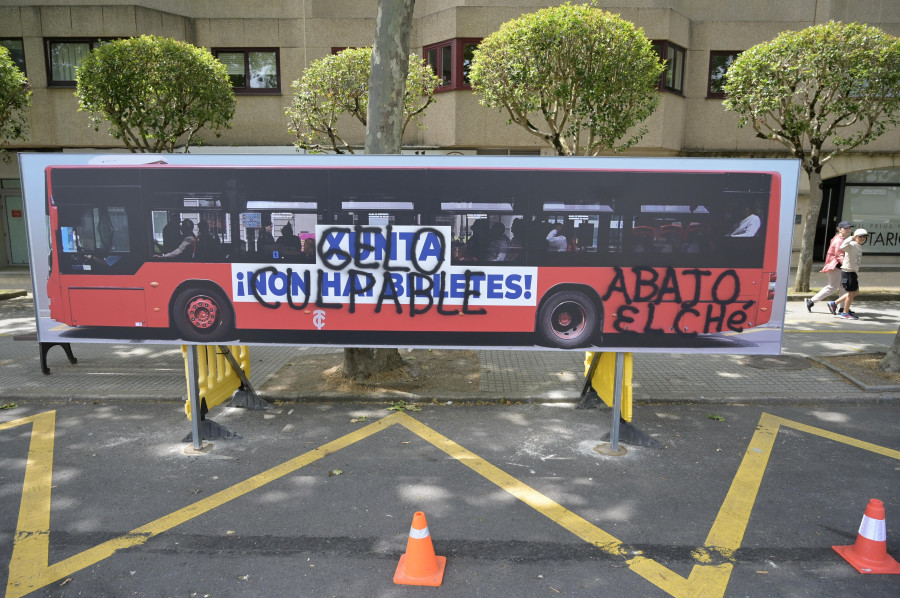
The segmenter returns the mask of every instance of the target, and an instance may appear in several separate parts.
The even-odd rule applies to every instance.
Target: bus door
[[[137,211],[134,205],[101,190],[94,189],[82,198],[93,203],[71,203],[62,199],[63,193],[57,194],[58,231],[55,239],[63,298],[68,295],[68,308],[73,325],[114,326],[142,326],[146,324],[145,287],[133,276],[143,260],[140,244],[141,235],[134,225],[137,220]]]

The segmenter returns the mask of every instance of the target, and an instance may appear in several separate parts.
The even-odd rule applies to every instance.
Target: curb
[[[851,382],[865,392],[893,392],[900,391],[900,385],[895,384],[875,385],[869,385],[859,380],[844,370],[838,367],[813,357],[807,357],[812,361],[829,369]]]
[[[354,395],[343,393],[322,393],[314,395],[293,395],[274,393],[258,392],[258,397],[270,403],[301,404],[332,403],[371,405],[384,405],[399,401],[422,406],[427,405],[441,406],[478,404],[483,405],[534,404],[575,405],[581,401],[580,395],[550,397],[535,395],[512,397],[495,393],[476,395],[436,396],[420,396],[409,393],[384,393],[361,395]],[[865,385],[847,374],[826,364],[822,363],[861,389],[866,394],[853,397],[843,397],[799,396],[785,397],[735,395],[718,397],[680,396],[668,398],[633,398],[633,404],[646,406],[659,405],[709,405],[713,406],[738,405],[802,406],[886,404],[900,403],[900,398],[891,394],[900,389],[899,385]],[[154,395],[141,396],[108,394],[87,396],[73,393],[63,396],[53,396],[33,394],[8,394],[3,401],[23,403],[36,402],[45,404],[72,403],[136,402],[149,403],[184,404],[185,397]],[[610,410],[603,403],[599,410]],[[224,407],[230,407],[230,400],[223,403]]]
[[[900,300],[900,290],[894,291],[883,289],[874,290],[870,292],[862,289],[859,295],[854,301],[891,301]],[[787,293],[786,301],[802,301],[815,295],[813,291],[801,293],[796,293],[791,291]]]
[[[23,290],[0,290],[0,301],[13,298],[25,296],[27,295],[27,291]]]

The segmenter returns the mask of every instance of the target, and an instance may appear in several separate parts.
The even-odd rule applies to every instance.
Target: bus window
[[[331,218],[324,224],[382,227],[389,225],[420,225],[424,208],[425,172],[419,171],[384,169],[373,170],[363,169],[350,170],[334,169],[331,175],[331,196],[333,204]]]
[[[59,243],[61,250],[60,268],[65,273],[94,273],[121,270],[120,261],[131,256],[131,240],[128,213],[123,206],[110,206],[94,207],[71,205],[60,208],[60,232]]]
[[[764,242],[764,228],[753,198],[728,202],[706,200],[701,203],[662,203],[657,199],[642,203],[634,210],[624,215],[623,226],[620,230],[622,241],[619,252],[623,253],[623,262],[632,265],[654,264],[681,267],[714,267],[727,264],[733,267],[759,267],[761,259],[761,249]]]
[[[251,200],[246,203],[246,212],[241,214],[241,231],[242,245],[250,248],[246,251],[249,261],[304,263],[311,263],[315,261],[315,226],[319,222],[318,203],[313,197],[293,197],[287,200]]]
[[[534,231],[531,237],[535,263],[539,264],[568,265],[594,265],[598,263],[597,254],[608,252],[613,228],[613,208],[601,199],[578,198],[565,201],[545,201],[540,204],[538,214],[533,226]]]
[[[521,225],[524,221],[524,215],[516,211],[511,202],[441,202],[440,209],[433,218],[434,225],[450,227],[451,243],[451,264],[488,263],[519,263],[524,257],[524,246],[525,232]]]

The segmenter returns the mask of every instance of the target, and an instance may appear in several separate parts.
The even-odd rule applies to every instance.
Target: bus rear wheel
[[[227,339],[232,330],[233,312],[230,302],[218,291],[203,289],[189,288],[180,292],[175,298],[173,313],[175,326],[184,340],[203,342],[214,342]]]
[[[539,334],[544,342],[553,347],[570,349],[589,345],[598,321],[597,308],[586,294],[576,291],[562,291],[552,295],[547,299],[539,310],[537,327]]]

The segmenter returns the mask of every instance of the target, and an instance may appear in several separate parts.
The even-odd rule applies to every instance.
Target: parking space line
[[[639,555],[634,555],[622,541],[594,525],[536,490],[410,416],[402,414],[400,424],[449,455],[573,534],[609,554],[623,558],[630,569],[673,596],[689,596],[689,581],[653,560]]]
[[[32,428],[17,524],[17,529],[10,562],[7,589],[7,597],[15,586],[14,571],[29,571],[35,562],[40,564],[42,557],[46,567],[49,543],[51,496],[51,484],[55,435],[55,410],[10,422],[0,424],[0,431],[23,425],[31,424]]]
[[[54,564],[49,565],[50,503],[55,425],[55,411],[0,424],[0,431],[31,424],[32,432],[19,515],[9,570],[6,598],[18,598],[112,556],[116,551],[141,545],[147,540],[394,425],[399,424],[578,537],[611,555],[622,559],[629,569],[675,598],[717,598],[724,595],[733,567],[733,554],[740,546],[780,427],[784,426],[891,458],[900,460],[900,451],[891,449],[769,414],[763,413],[703,547],[694,552],[696,563],[687,579],[652,559],[639,554],[628,545],[533,488],[407,414],[401,412],[390,415],[127,533]]]
[[[94,564],[113,555],[116,551],[141,545],[151,538],[314,462],[370,436],[396,423],[398,414],[393,414],[328,443],[138,528],[52,565],[49,564],[49,517],[55,411],[0,425],[0,431],[19,425],[34,424],[18,525],[14,542],[6,593],[6,598],[18,598]]]

